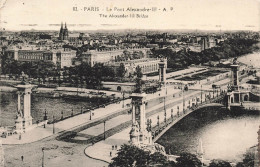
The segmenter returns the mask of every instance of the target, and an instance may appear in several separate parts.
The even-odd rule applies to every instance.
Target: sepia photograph
[[[0,0],[0,167],[260,167],[260,0],[84,0]]]

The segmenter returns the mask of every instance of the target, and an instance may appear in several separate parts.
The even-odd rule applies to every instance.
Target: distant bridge
[[[224,104],[222,104],[225,94],[223,94],[221,95],[216,97],[198,104],[196,106],[192,107],[189,108],[180,113],[179,114],[172,117],[163,122],[161,122],[158,126],[158,124],[151,129],[153,137],[153,142],[156,142],[163,134],[167,132],[170,128],[192,112],[205,107],[211,107],[215,106],[220,107],[225,107]]]

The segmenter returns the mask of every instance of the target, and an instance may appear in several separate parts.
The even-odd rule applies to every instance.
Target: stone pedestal
[[[167,59],[161,59],[161,61],[159,63],[159,81],[160,83],[165,84],[166,82],[166,75],[167,63]]]
[[[18,90],[18,95],[17,118],[15,121],[16,127],[16,131],[19,133],[23,133],[31,129],[32,125],[32,120],[33,118],[31,116],[31,95],[32,89],[34,86],[30,84],[27,84],[23,85],[19,85],[16,87]]]
[[[139,94],[135,93],[130,96],[132,99],[132,128],[130,132],[130,142],[135,145],[139,146],[143,144],[149,145],[153,144],[152,141],[152,137],[151,133],[147,131],[146,115],[145,108],[146,101],[145,100],[146,94]]]
[[[231,74],[232,80],[232,90],[236,90],[234,91],[238,90],[239,81],[239,77],[238,74],[239,76],[238,72],[239,66],[240,65],[235,64],[231,65],[232,75]]]

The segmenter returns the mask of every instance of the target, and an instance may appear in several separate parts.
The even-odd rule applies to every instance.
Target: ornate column
[[[167,59],[161,59],[159,63],[158,62],[159,66],[159,82],[165,85],[166,79],[166,73],[167,63]]]
[[[16,130],[18,133],[22,133],[27,131],[31,128],[32,124],[31,109],[31,94],[33,86],[34,85],[26,84],[24,85],[19,85],[16,87],[18,90],[18,94],[17,117],[16,122],[15,120],[16,126]]]
[[[132,100],[132,128],[130,132],[130,142],[133,144],[138,146],[144,144],[152,144],[152,137],[151,132],[148,132],[147,129],[145,106],[146,100],[145,102],[146,96],[146,94],[134,93],[130,96]]]

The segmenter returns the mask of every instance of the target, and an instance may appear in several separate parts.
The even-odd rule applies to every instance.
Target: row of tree
[[[183,50],[176,52],[174,50],[170,49],[169,48],[156,50],[157,49],[152,49],[152,52],[155,57],[162,55],[163,57],[167,57],[168,61],[167,64],[168,68],[177,68],[186,67],[192,64],[196,64],[197,65],[202,63],[206,63],[210,61],[218,61],[221,59],[232,58],[240,56],[245,54],[250,53],[255,49],[259,49],[258,47],[253,44],[257,44],[257,41],[250,39],[241,39],[237,38],[239,39],[229,39],[223,42],[219,43],[217,47],[215,47],[208,49],[204,50],[201,52],[195,52]]]
[[[90,88],[99,88],[103,85],[101,85],[101,81],[108,80],[112,81],[116,79],[122,78],[124,77],[126,72],[125,67],[123,64],[119,64],[121,65],[115,70],[112,68],[108,66],[104,66],[104,64],[100,63],[95,64],[92,68],[89,64],[88,64],[84,62],[79,65],[72,67],[68,67],[64,68],[62,76],[63,76],[63,80],[64,82],[77,83],[75,84],[82,83],[80,84],[85,83]]]
[[[177,159],[176,157],[176,162],[172,161],[168,161],[166,156],[165,156],[159,152],[151,153],[148,151],[144,151],[144,150],[132,145],[126,145],[126,144],[121,146],[120,150],[118,151],[117,156],[113,158],[111,164],[110,162],[109,167],[147,167],[151,166],[164,167],[200,167],[205,166],[197,157],[196,155],[189,153],[182,153]],[[244,156],[243,162],[241,162],[237,163],[236,167],[254,167],[254,155],[251,153],[246,153]],[[230,163],[226,161],[217,159],[213,159],[210,163],[208,167],[232,167]]]
[[[48,61],[30,62],[22,62],[11,59],[3,59],[2,68],[2,74],[8,74],[13,75],[19,77],[23,73],[27,75],[28,75],[29,78],[34,78],[41,79],[44,83],[48,77],[53,77],[58,76],[58,71],[56,67],[53,63]]]
[[[123,77],[125,77],[126,71],[125,67],[122,62],[119,67],[115,69],[109,66],[105,66],[101,63],[96,64],[92,67],[88,64],[84,62],[78,65],[71,67],[65,67],[62,70],[57,68],[53,63],[49,61],[29,62],[22,62],[11,59],[4,59],[2,71],[3,74],[10,74],[19,77],[24,73],[29,77],[27,78],[32,78],[36,79],[41,83],[45,84],[47,80],[49,84],[52,83],[60,85],[64,83],[68,83],[72,86],[79,87],[95,88],[100,89],[102,85],[101,86],[101,81],[120,81],[127,80]],[[142,92],[142,85],[143,85],[141,68],[138,66],[135,73],[130,79],[134,82],[136,82],[137,87],[136,92]]]

